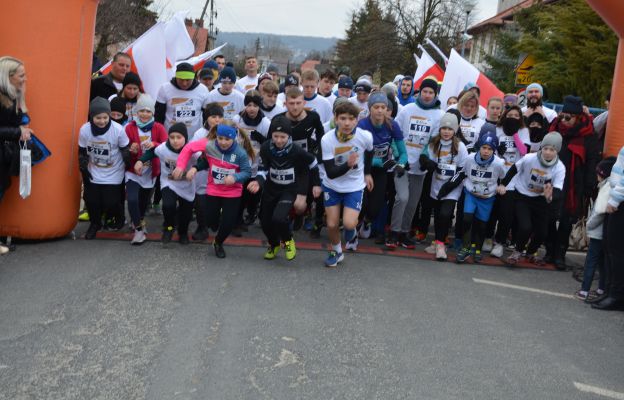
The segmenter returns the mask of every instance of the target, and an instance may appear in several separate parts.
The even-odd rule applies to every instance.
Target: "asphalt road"
[[[575,399],[624,398],[624,312],[599,312],[569,297],[579,285],[565,272],[466,265],[385,256],[349,254],[339,269],[323,268],[324,252],[301,250],[294,262],[262,260],[263,248],[227,246],[228,258],[218,261],[208,245],[173,246],[165,250],[155,241],[136,248],[123,241],[66,240],[22,245],[8,256],[0,257],[0,399],[480,399]],[[489,281],[547,291],[542,293],[493,285]],[[587,385],[611,398],[581,391]]]

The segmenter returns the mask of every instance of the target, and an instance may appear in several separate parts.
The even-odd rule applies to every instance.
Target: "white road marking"
[[[618,400],[624,400],[624,393],[617,392],[605,389],[598,387],[588,385],[576,382],[574,382],[574,386],[580,391],[583,392],[596,394],[605,397]]]
[[[472,278],[474,282],[496,286],[509,288],[526,291],[530,292],[543,294],[570,299],[574,299],[574,296],[572,295],[561,293],[543,290],[529,287],[516,285],[493,281],[485,280],[476,278]]]

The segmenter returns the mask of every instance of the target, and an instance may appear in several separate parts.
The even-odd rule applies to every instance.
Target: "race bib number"
[[[297,144],[299,146],[303,149],[307,151],[308,149],[308,140],[306,139],[301,139],[297,140],[293,140],[293,143]]]
[[[436,170],[437,176],[439,179],[447,180],[454,176],[456,172],[456,168],[457,168],[455,164],[442,163],[438,163],[437,166]]]
[[[418,117],[412,117],[410,121],[410,127],[409,131],[406,145],[412,147],[423,148],[428,142],[431,132],[431,124],[429,119]]]
[[[269,172],[271,181],[277,184],[282,185],[287,185],[291,184],[295,182],[295,173],[294,168],[282,169],[278,169],[270,168]]]
[[[492,181],[493,173],[491,170],[486,170],[474,168],[470,172],[470,178],[473,186],[472,191],[473,194],[478,197],[489,197],[491,193],[490,190],[490,182]]]
[[[235,174],[235,169],[222,168],[222,167],[215,166],[211,166],[211,174],[213,179],[213,183],[218,184],[224,184],[224,180],[226,176]]]
[[[174,113],[176,121],[186,123],[190,122],[195,119],[198,111],[194,108],[192,104],[192,99],[186,102],[175,106],[175,113]]]
[[[466,140],[467,140],[471,143],[475,144],[477,137],[476,139],[477,133],[475,127],[471,125],[464,125],[460,127],[460,128]]]
[[[387,144],[380,144],[374,146],[374,157],[384,159],[387,157],[389,150],[389,145]]]
[[[540,194],[543,193],[545,182],[550,178],[547,173],[547,172],[537,168],[532,168],[530,174],[530,178],[528,186],[528,189],[532,192]]]
[[[111,156],[111,144],[107,142],[91,142],[87,147],[87,152],[89,155],[91,163],[98,167],[107,168],[111,167],[113,163]]]

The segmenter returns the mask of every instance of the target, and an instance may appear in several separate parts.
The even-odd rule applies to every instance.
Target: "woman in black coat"
[[[19,175],[19,154],[20,150],[19,141],[26,141],[30,139],[32,131],[28,126],[29,121],[25,99],[26,72],[23,63],[19,60],[9,56],[0,57],[0,202],[10,183],[10,177]],[[5,254],[8,250],[7,246],[0,244],[0,254]]]

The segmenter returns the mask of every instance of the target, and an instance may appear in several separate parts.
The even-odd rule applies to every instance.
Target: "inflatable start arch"
[[[18,194],[19,181],[14,177],[11,186],[0,203],[0,236],[12,236],[28,239],[38,239],[62,237],[70,233],[76,223],[80,197],[80,180],[78,172],[77,149],[79,127],[87,120],[91,69],[97,0],[65,0],[61,2],[42,0],[30,1],[16,1],[3,8],[3,21],[0,25],[0,55],[11,55],[23,61],[27,72],[26,98],[33,130],[52,152],[52,156],[32,169],[32,187],[31,196],[24,200]]]
[[[18,194],[18,183],[16,178],[0,204],[0,236],[14,236],[27,239],[42,239],[66,236],[76,224],[80,195],[80,180],[78,171],[77,154],[78,130],[87,119],[95,19],[98,0],[64,0],[62,6],[52,1],[36,0],[31,2],[17,1],[3,11],[3,22],[0,26],[0,55],[11,55],[25,61],[28,78],[27,101],[32,119],[32,127],[54,155],[40,165],[33,168],[31,196],[23,201]],[[615,155],[624,144],[624,1],[602,0],[586,0],[593,8],[620,37],[612,94],[605,148],[605,154]]]

